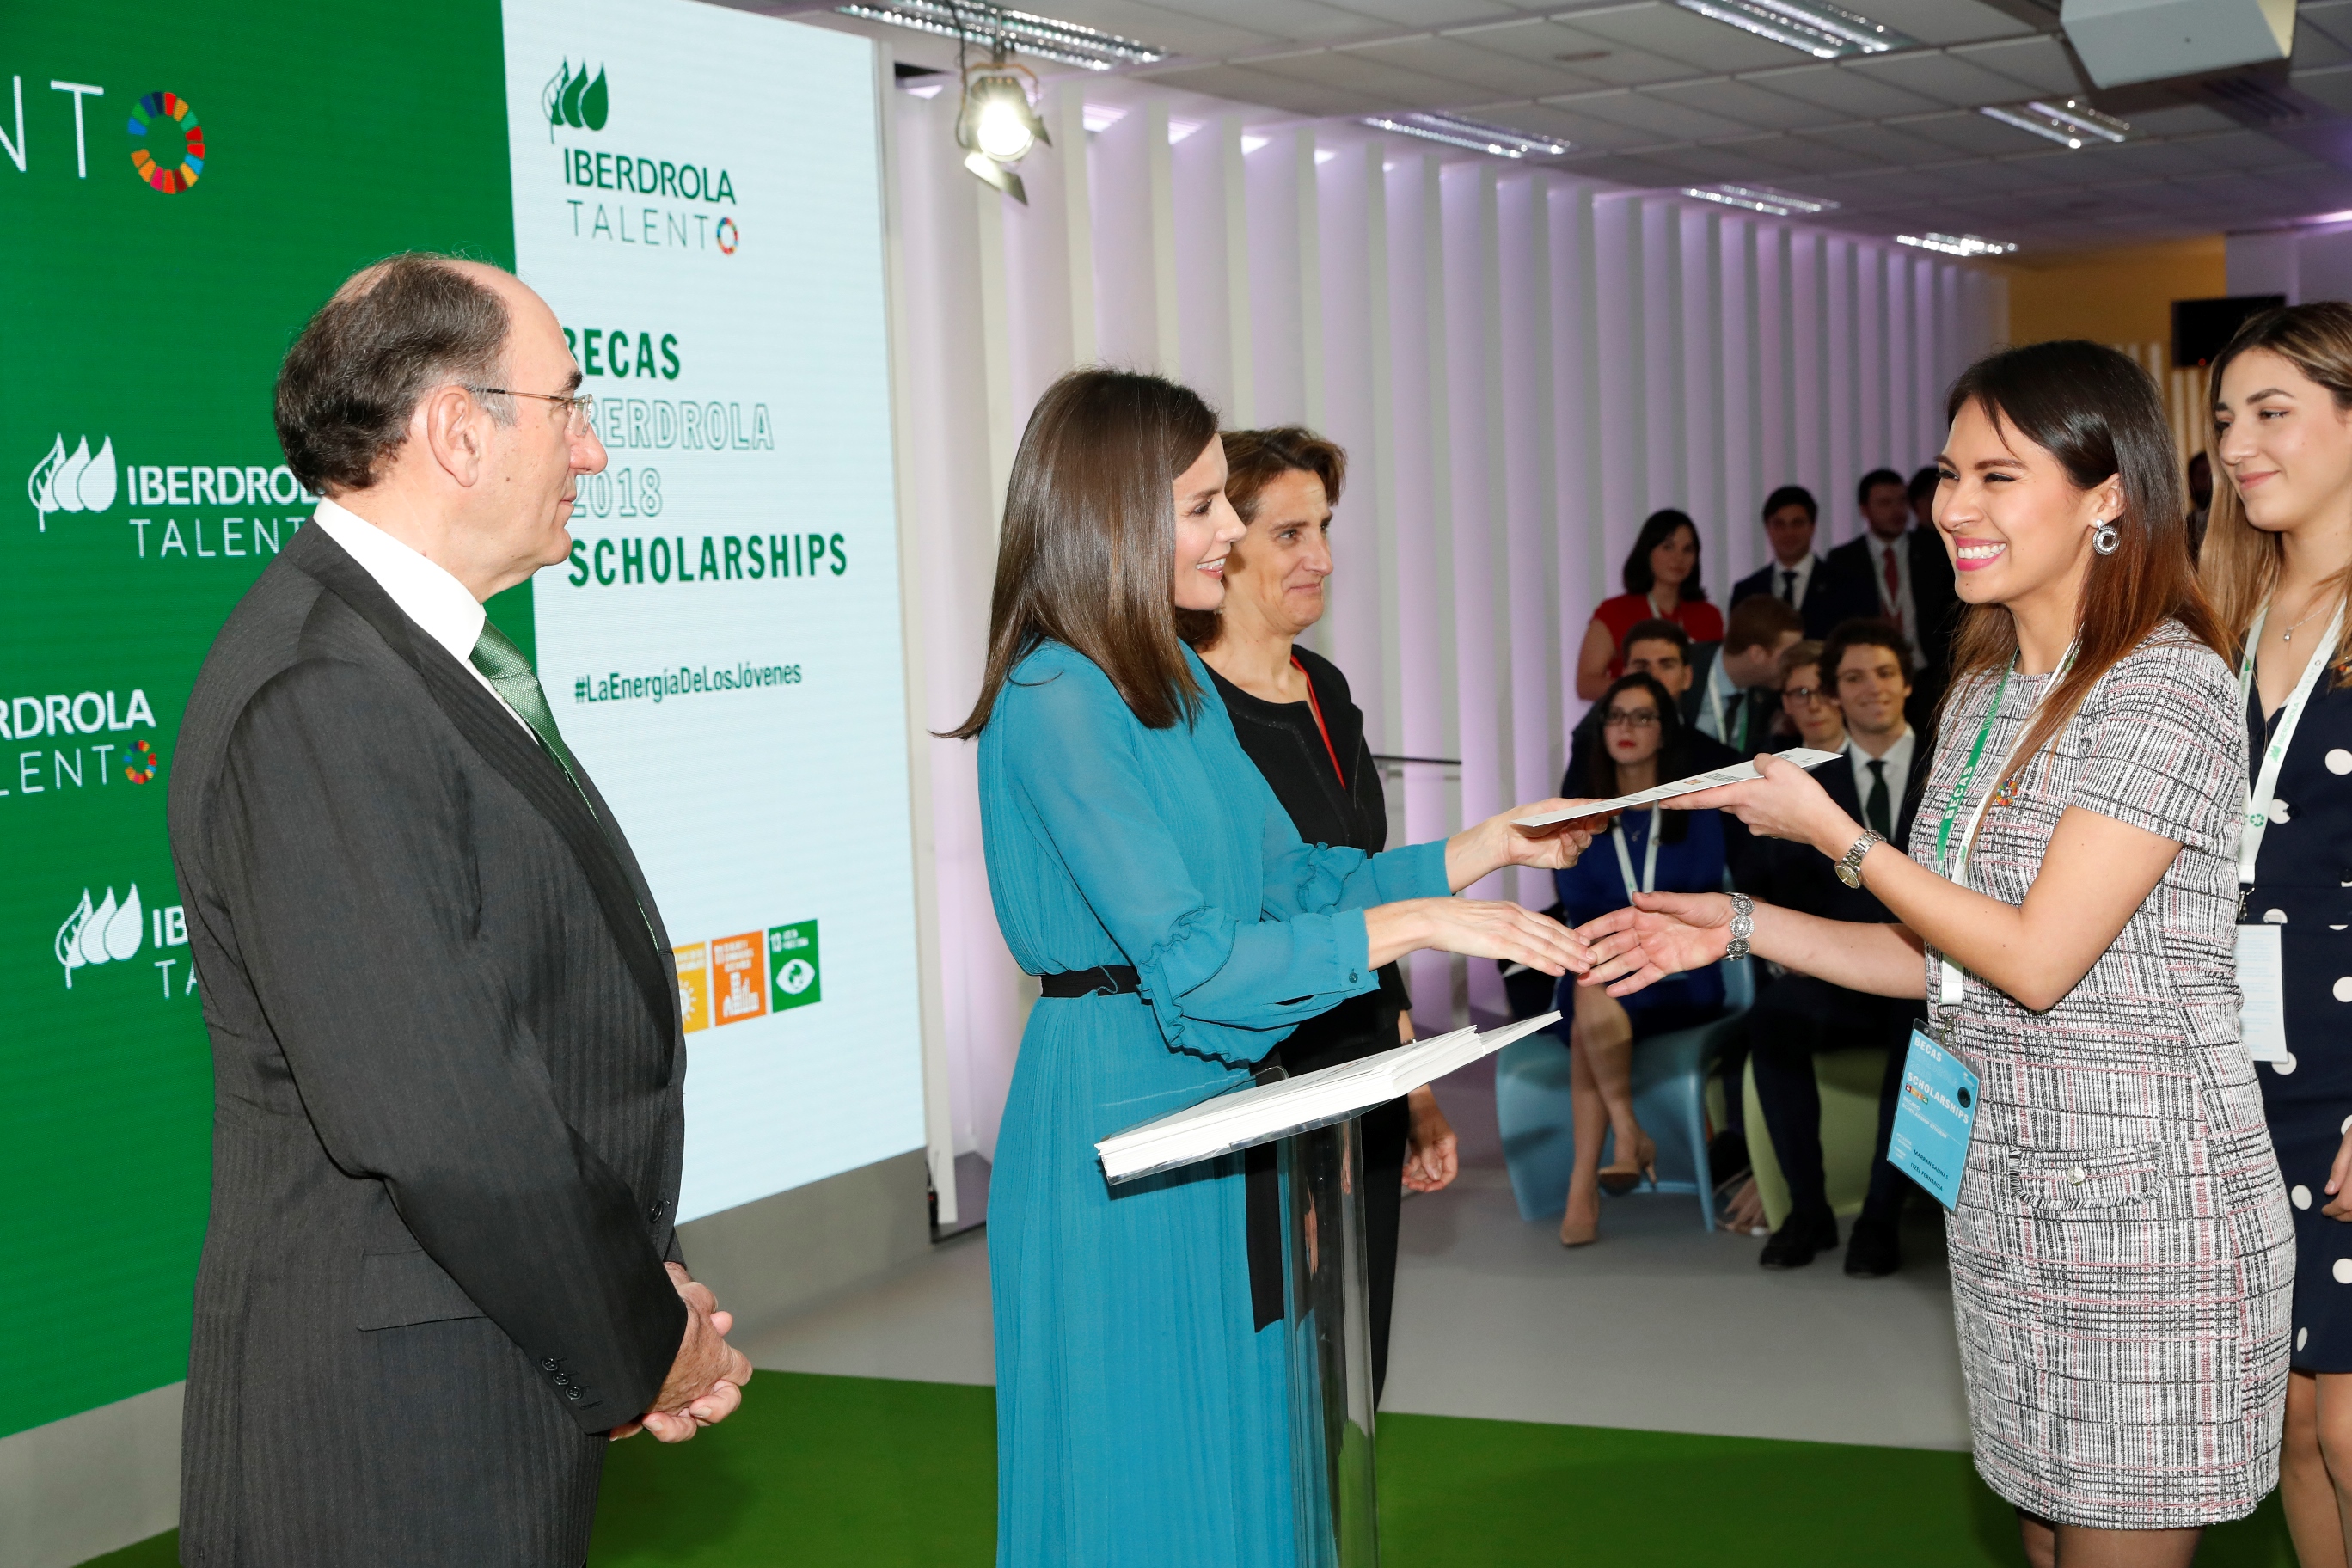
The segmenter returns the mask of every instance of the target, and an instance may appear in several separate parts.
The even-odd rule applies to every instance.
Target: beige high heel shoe
[[[1590,1220],[1579,1222],[1572,1199],[1563,1218],[1559,1231],[1559,1241],[1564,1247],[1576,1247],[1591,1245],[1598,1239],[1599,1204],[1596,1197]]]

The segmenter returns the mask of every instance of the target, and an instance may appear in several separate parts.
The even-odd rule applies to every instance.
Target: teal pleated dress
[[[1442,842],[1368,857],[1351,848],[1307,846],[1240,744],[1203,667],[1187,651],[1203,700],[1196,721],[1156,731],[1140,725],[1095,664],[1060,644],[1046,643],[1018,665],[980,739],[980,795],[994,910],[1014,958],[1032,974],[1128,963],[1139,972],[1145,994],[1040,1000],[1029,1018],[1001,1127],[988,1213],[998,1384],[999,1563],[1002,1568],[1278,1568],[1295,1563],[1283,1330],[1254,1333],[1238,1155],[1110,1189],[1092,1147],[1102,1137],[1230,1089],[1297,1024],[1376,985],[1361,910],[1381,902],[1447,893]]]

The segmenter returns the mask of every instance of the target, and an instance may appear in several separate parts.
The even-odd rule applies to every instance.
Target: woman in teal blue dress
[[[1099,1138],[1234,1087],[1297,1024],[1378,984],[1378,966],[1423,947],[1526,963],[1555,974],[1580,963],[1580,947],[1564,927],[1514,906],[1448,896],[1504,865],[1566,866],[1590,839],[1581,824],[1541,837],[1513,828],[1508,813],[1444,841],[1368,858],[1353,848],[1306,845],[1239,742],[1202,663],[1176,637],[1173,610],[1220,605],[1223,557],[1244,530],[1223,496],[1224,463],[1213,411],[1187,389],[1137,373],[1089,369],[1063,378],[1034,412],[1010,477],[983,689],[960,735],[979,737],[982,825],[994,908],[1011,952],[1045,986],[1026,1028],[995,1152],[989,1224],[998,1377],[999,1563],[1006,1568],[1278,1568],[1294,1561],[1282,1331],[1254,1331],[1239,1156],[1109,1190],[1092,1147]]]

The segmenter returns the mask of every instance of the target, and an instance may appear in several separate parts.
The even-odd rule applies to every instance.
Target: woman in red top
[[[1596,700],[1622,671],[1622,638],[1637,624],[1655,617],[1679,623],[1695,643],[1719,642],[1725,634],[1722,614],[1706,601],[1700,577],[1700,542],[1692,518],[1677,509],[1664,509],[1646,518],[1622,571],[1625,594],[1602,601],[1589,626],[1579,658],[1576,694],[1585,701]]]

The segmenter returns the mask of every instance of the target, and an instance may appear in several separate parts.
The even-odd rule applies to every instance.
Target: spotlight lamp
[[[987,64],[965,68],[961,104],[956,125],[956,141],[966,152],[964,165],[975,176],[1026,205],[1025,188],[1013,168],[1039,142],[1051,146],[1050,136],[1032,104],[1036,78],[1024,67],[1008,61],[1001,46]]]

